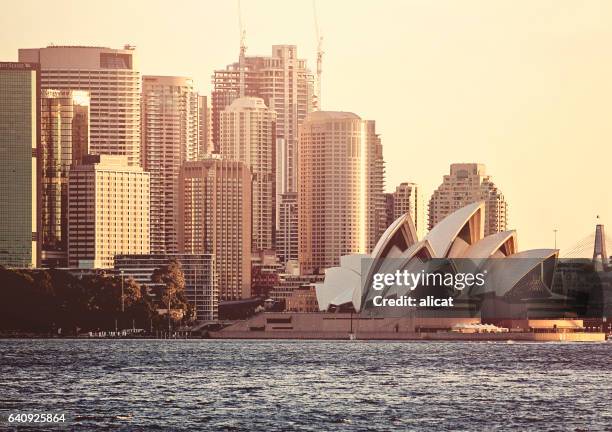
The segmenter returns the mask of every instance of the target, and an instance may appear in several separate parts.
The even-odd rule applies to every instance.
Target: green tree
[[[172,258],[168,264],[156,269],[152,274],[151,279],[156,285],[155,293],[158,301],[158,307],[162,309],[169,309],[168,313],[172,310],[183,310],[183,321],[191,321],[193,318],[193,309],[186,299],[185,292],[185,279],[180,262]]]
[[[133,278],[129,277],[129,278],[124,279],[123,286],[124,303],[125,311],[124,315],[127,320],[127,327],[132,323],[139,328],[148,328],[154,311],[154,309],[145,287],[140,286]]]
[[[55,334],[58,328],[62,328],[62,335],[76,334],[80,331],[102,329],[107,330],[114,329],[116,318],[121,328],[129,328],[133,323],[140,328],[149,328],[154,312],[154,308],[150,298],[143,287],[131,278],[124,278],[122,299],[122,277],[100,273],[76,277],[65,271],[55,269],[45,270],[33,270],[7,269],[0,266],[0,331],[16,331]],[[176,295],[179,300],[183,297],[178,292]]]
[[[140,327],[144,327],[150,319],[152,308],[144,290],[137,282],[130,277],[122,279],[120,276],[96,275],[89,280],[88,287],[90,291],[90,299],[89,304],[93,307],[95,315],[99,317],[98,323],[99,327],[113,329],[116,319],[120,328],[126,328],[131,327],[132,320],[138,321]]]
[[[36,330],[40,323],[36,322],[38,317],[33,316],[33,312],[36,313],[40,312],[40,294],[35,290],[34,280],[31,275],[26,272],[0,267],[0,328],[3,330]]]

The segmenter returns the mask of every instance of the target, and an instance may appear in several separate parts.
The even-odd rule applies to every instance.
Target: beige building
[[[243,64],[244,96],[253,96],[262,98],[267,107],[277,113],[275,133],[276,141],[276,229],[279,228],[280,203],[282,193],[297,192],[297,153],[299,129],[309,112],[315,110],[314,75],[307,67],[306,60],[298,57],[297,45],[273,45],[271,56],[245,56]],[[216,152],[220,152],[221,113],[232,101],[240,96],[240,61],[214,72],[212,98],[212,137]]]
[[[320,311],[317,302],[316,290],[314,284],[309,286],[300,288],[293,291],[289,297],[286,298],[285,311],[292,312],[312,313]]]
[[[198,94],[194,92],[192,79],[183,77],[167,76],[143,76],[142,93],[142,147],[142,166],[150,175],[151,202],[150,207],[151,241],[151,254],[171,254],[177,252],[177,229],[178,177],[181,165],[186,161],[198,159],[199,125]]]
[[[41,88],[47,89],[85,90],[89,92],[91,97],[90,116],[90,139],[89,154],[127,155],[129,164],[140,164],[140,76],[135,48],[128,46],[123,49],[81,46],[49,46],[45,48],[19,49],[19,61],[39,63],[41,70]]]
[[[280,215],[279,219],[280,221],[278,229],[276,233],[276,247],[277,255],[282,263],[294,262],[298,263],[298,194],[295,192],[289,192],[281,195],[281,202],[279,206]]]
[[[179,178],[179,196],[178,217],[179,223],[178,238],[179,252],[190,254],[213,253],[215,258],[220,300],[236,300],[251,297],[251,174],[243,162],[212,158],[199,161],[186,162],[182,167]]]
[[[429,201],[429,221],[428,226],[430,230],[439,222],[453,212],[469,204],[480,201],[485,201],[485,219],[484,234],[488,235],[507,230],[508,214],[507,204],[503,195],[486,172],[485,165],[474,163],[457,163],[450,166],[450,174],[443,177],[443,182],[434,192]]]
[[[248,167],[252,175],[252,247],[254,251],[274,248],[275,200],[274,127],[276,114],[265,106],[263,99],[255,97],[243,97],[235,100],[221,113],[220,132],[221,153],[222,157],[231,160],[241,161]]]
[[[416,232],[419,238],[423,238],[426,232],[425,205],[421,188],[417,183],[404,182],[397,186],[394,192],[386,194],[387,202],[387,224],[388,226],[399,217],[406,213],[410,213],[415,225]]]
[[[212,141],[211,118],[210,108],[208,102],[208,97],[204,95],[198,95],[198,154],[201,157],[213,153]]]
[[[374,121],[364,120],[352,113],[318,111],[310,114],[302,127],[299,143],[299,170],[300,174],[298,197],[299,255],[301,271],[305,274],[323,273],[326,268],[338,265],[341,255],[370,252],[385,228],[384,167],[381,140],[376,133]]]
[[[149,173],[145,172],[139,167],[128,164],[127,156],[93,155],[85,158],[81,165],[73,166],[69,173],[68,190],[68,265],[72,267],[109,268],[114,266],[114,257],[118,254],[150,254],[149,231]]]
[[[42,266],[49,267],[67,267],[68,183],[68,174],[73,164],[79,164],[84,156],[88,154],[90,97],[88,92],[75,90],[41,90],[41,167],[42,195],[41,220]]]
[[[40,219],[40,176],[38,176],[40,161],[40,106],[38,102],[40,95],[40,78],[38,65],[26,63],[8,62],[0,62],[0,265],[11,267],[38,267],[40,259],[40,243],[39,239]]]

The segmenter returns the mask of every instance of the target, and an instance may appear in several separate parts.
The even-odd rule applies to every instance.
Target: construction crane
[[[245,66],[246,42],[246,31],[243,26],[241,3],[242,1],[238,0],[238,16],[239,20],[240,42],[239,67],[239,97],[245,97]]]
[[[324,52],[322,46],[323,42],[323,38],[320,34],[320,31],[318,21],[316,5],[316,0],[313,0],[313,9],[315,29],[316,33],[317,45],[317,68],[316,73],[315,94],[317,102],[317,109],[322,110],[321,91],[322,61]]]

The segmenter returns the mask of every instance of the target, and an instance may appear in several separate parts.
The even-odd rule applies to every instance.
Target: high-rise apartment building
[[[40,63],[41,72],[41,85],[43,89],[85,90],[90,93],[90,137],[89,154],[127,155],[129,164],[139,165],[140,161],[140,78],[135,49],[129,45],[122,49],[114,49],[98,47],[74,46],[49,46],[45,48],[19,49],[19,61]]]
[[[38,267],[40,258],[39,225],[40,199],[40,178],[38,172],[40,145],[40,84],[39,65],[31,63],[0,62],[0,265],[12,267]]]
[[[210,254],[132,254],[130,255],[116,255],[115,260],[115,269],[124,277],[131,277],[142,286],[153,292],[156,284],[150,279],[155,270],[169,264],[171,260],[175,260],[180,264],[185,280],[185,293],[187,300],[193,307],[195,311],[195,318],[200,321],[218,320],[218,288],[214,262],[214,255]]]
[[[376,133],[374,121],[364,120],[352,113],[318,111],[310,114],[302,126],[299,143],[299,190],[298,194],[299,258],[302,273],[307,274],[323,273],[326,268],[338,265],[342,255],[370,252],[385,228],[384,165],[381,140]]]
[[[203,95],[198,95],[198,154],[200,158],[213,153],[211,122],[211,115],[208,103],[208,97]]]
[[[127,156],[93,155],[84,158],[82,163],[71,168],[69,173],[68,188],[68,263],[69,267],[110,268],[114,267],[114,257],[118,254],[146,254],[150,253],[149,230],[149,173],[143,171],[141,167],[128,164]]]
[[[267,107],[277,113],[275,130],[276,142],[276,228],[280,227],[279,215],[280,195],[289,192],[297,192],[297,145],[299,128],[309,112],[315,110],[314,75],[307,67],[305,59],[298,58],[297,45],[272,45],[272,56],[248,56],[243,59],[244,96],[253,96],[262,98]],[[220,131],[221,113],[232,101],[240,96],[241,69],[239,61],[223,69],[215,71],[213,77],[212,106],[212,135],[215,151],[220,153]]]
[[[484,234],[488,235],[507,230],[508,210],[506,201],[502,193],[493,182],[490,176],[486,174],[485,165],[474,163],[459,163],[450,165],[450,175],[444,175],[442,183],[433,193],[429,201],[429,229],[433,228],[437,223],[456,210],[476,201],[485,201],[485,221]]]
[[[150,204],[151,250],[153,254],[169,254],[177,252],[177,224],[178,178],[181,165],[186,161],[198,159],[199,128],[198,107],[198,95],[193,89],[193,82],[190,78],[169,76],[143,76],[142,93],[142,144],[141,148],[143,168],[150,173],[151,206]]]
[[[281,200],[279,208],[280,214],[280,223],[277,231],[276,246],[277,255],[283,265],[289,261],[298,261],[298,194],[295,192],[289,192],[281,195]]]
[[[419,185],[415,183],[405,182],[397,186],[394,192],[385,195],[386,201],[386,209],[387,215],[386,222],[388,226],[395,220],[407,212],[411,214],[419,240],[424,237],[426,231],[425,208],[422,191]]]
[[[249,169],[252,176],[252,249],[261,251],[274,248],[275,242],[275,166],[274,135],[275,113],[265,106],[263,99],[254,97],[244,97],[236,99],[221,113],[220,124],[220,148],[222,157],[231,160],[242,161]]]
[[[244,163],[216,158],[211,158],[198,161],[190,161],[183,164],[179,178],[179,204],[178,208],[179,224],[178,238],[179,252],[190,254],[212,253],[215,257],[218,278],[220,300],[236,300],[251,297],[251,174]]]
[[[42,198],[41,217],[42,267],[67,267],[68,194],[68,176],[71,166],[79,163],[88,152],[89,132],[89,112],[90,102],[89,93],[85,91],[59,90],[41,90],[41,164]]]

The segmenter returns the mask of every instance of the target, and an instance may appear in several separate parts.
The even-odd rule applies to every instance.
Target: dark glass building
[[[59,90],[43,90],[41,96],[41,165],[42,187],[41,231],[42,235],[42,265],[48,267],[67,267],[68,175],[71,165],[79,163],[88,152],[89,130],[89,110],[90,102],[89,93],[85,91]]]

